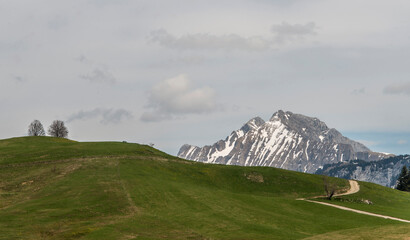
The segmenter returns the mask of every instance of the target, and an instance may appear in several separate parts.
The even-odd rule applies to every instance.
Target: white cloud
[[[81,110],[81,111],[72,114],[68,117],[67,122],[72,122],[78,120],[86,120],[94,118],[101,118],[100,123],[105,124],[113,123],[114,124],[120,123],[122,120],[127,119],[131,119],[133,118],[132,113],[124,109],[114,109],[94,108],[96,109],[85,111]]]
[[[402,139],[400,140],[399,141],[398,139],[397,144],[402,145],[407,144],[407,140]]]
[[[408,83],[394,84],[390,85],[386,87],[385,86],[384,93],[389,94],[401,94],[410,95],[410,82],[406,82]]]
[[[149,122],[150,121],[159,121],[172,118],[178,116],[182,116],[188,114],[200,114],[217,110],[217,105],[215,102],[215,92],[211,87],[194,88],[190,79],[183,74],[177,76],[160,82],[152,87],[149,97],[149,104],[146,106],[152,111],[143,113],[141,120]]]

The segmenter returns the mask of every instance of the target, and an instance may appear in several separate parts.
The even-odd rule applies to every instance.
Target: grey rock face
[[[348,179],[355,179],[361,181],[372,182],[381,185],[389,187],[394,187],[402,168],[404,165],[409,166],[410,164],[410,155],[402,155],[384,159],[379,161],[374,161],[368,162],[360,160],[355,160],[341,163],[325,165],[323,169],[320,169],[315,173],[331,176]]]
[[[335,129],[329,129],[326,124],[318,119],[290,112],[285,112],[280,110],[274,114],[269,121],[265,122],[259,117],[253,118],[245,124],[238,130],[232,132],[225,140],[221,140],[211,146],[200,147],[189,145],[183,145],[179,151],[178,156],[185,159],[209,163],[248,166],[267,166],[312,173],[326,164],[346,161],[351,159],[378,160],[387,156],[384,154],[371,152],[367,147],[360,143],[351,140],[343,136]]]

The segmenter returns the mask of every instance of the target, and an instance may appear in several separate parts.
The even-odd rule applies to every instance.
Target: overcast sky
[[[258,116],[268,120],[273,113],[280,109],[317,117],[349,137],[367,144],[372,150],[396,153],[410,153],[410,1],[406,0],[308,0],[229,0],[183,1],[129,0],[14,1],[0,0],[0,139],[27,135],[27,126],[36,118],[47,128],[54,119],[64,120],[69,130],[69,138],[80,141],[126,141],[142,143],[154,143],[157,148],[175,155],[183,143],[199,145],[211,144],[225,137],[253,117]]]

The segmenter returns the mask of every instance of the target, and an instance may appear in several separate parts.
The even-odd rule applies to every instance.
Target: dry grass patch
[[[246,173],[244,174],[247,179],[253,182],[262,183],[264,182],[264,179],[262,174],[255,172],[251,172],[253,173]]]

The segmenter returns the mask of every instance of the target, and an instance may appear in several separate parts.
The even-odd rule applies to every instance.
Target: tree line
[[[65,125],[63,121],[59,120],[54,120],[52,124],[49,126],[48,130],[48,134],[53,137],[67,138],[68,134],[68,130]],[[29,125],[28,130],[28,135],[31,136],[45,136],[45,131],[43,127],[43,126],[39,120],[35,120]]]
[[[396,189],[398,190],[405,191],[409,191],[410,193],[410,172],[406,166],[403,166],[402,170],[397,181]]]

